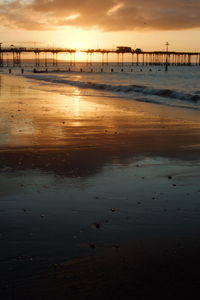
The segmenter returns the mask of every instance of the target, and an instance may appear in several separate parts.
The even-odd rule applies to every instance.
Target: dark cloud
[[[17,0],[15,1],[4,2],[0,4],[0,19],[1,25],[12,28],[19,28],[29,30],[51,30],[61,26],[76,26],[88,28],[95,27],[107,31],[138,30],[177,30],[195,28],[200,27],[200,0],[162,0],[162,2],[157,0],[75,0],[71,1],[67,0]]]

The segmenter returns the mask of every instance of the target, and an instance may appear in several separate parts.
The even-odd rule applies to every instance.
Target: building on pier
[[[116,52],[119,53],[131,53],[132,52],[132,48],[131,47],[123,46],[118,46]]]

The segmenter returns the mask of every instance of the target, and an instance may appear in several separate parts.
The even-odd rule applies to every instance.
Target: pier
[[[137,65],[155,65],[159,66],[169,64],[167,65],[183,66],[187,66],[196,65],[200,66],[200,52],[182,52],[168,51],[168,49],[165,51],[144,51],[138,48],[137,49],[133,49],[129,47],[118,47],[115,49],[93,49],[81,50],[65,48],[34,48],[16,47],[12,45],[9,47],[2,47],[2,43],[0,43],[0,67],[21,67],[23,55],[26,53],[31,53],[34,57],[34,61],[35,67],[39,67],[41,64],[41,54],[43,53],[44,58],[42,59],[42,63],[46,68],[49,63],[53,66],[58,66],[58,55],[62,53],[62,54],[66,54],[66,61],[68,56],[68,61],[70,65],[76,65],[76,56],[77,52],[81,52],[86,54],[86,65],[92,65],[93,59],[94,54],[101,54],[101,61],[102,66],[109,64],[109,54],[116,55],[116,65],[123,65],[125,61],[125,56],[131,62],[132,66]],[[51,63],[49,61],[51,56]]]

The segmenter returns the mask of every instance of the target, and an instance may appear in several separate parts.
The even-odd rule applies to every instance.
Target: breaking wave
[[[40,80],[52,83],[61,84],[65,84],[78,87],[84,89],[92,89],[112,92],[116,94],[125,95],[129,95],[134,94],[134,96],[138,95],[143,96],[156,96],[160,98],[167,98],[168,100],[173,99],[191,102],[194,103],[198,103],[200,100],[200,94],[196,92],[191,93],[187,93],[183,91],[173,90],[171,89],[153,88],[143,85],[119,85],[111,84],[99,83],[88,81],[70,80],[67,78],[52,76],[30,75],[26,75],[27,78]]]

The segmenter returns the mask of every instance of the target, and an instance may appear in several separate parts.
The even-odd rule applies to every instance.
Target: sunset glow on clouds
[[[110,47],[122,44],[133,46],[146,47],[151,48],[160,46],[164,47],[164,43],[168,41],[173,44],[173,48],[181,47],[186,50],[200,48],[200,43],[196,37],[200,29],[200,0],[194,0],[136,0],[75,0],[71,1],[67,0],[0,0],[0,22],[1,42],[17,40],[21,41],[34,40],[48,44],[53,42],[61,46],[65,46],[76,47],[77,43],[83,47],[96,47],[101,46]],[[152,44],[153,39],[154,47]]]
[[[67,0],[44,0],[22,1],[17,0],[15,1],[3,1],[0,5],[0,15],[1,25],[12,28],[31,30],[49,30],[65,26],[77,26],[85,28],[92,27],[100,29],[104,31],[141,30],[177,30],[195,28],[200,27],[200,0],[166,0],[162,1],[154,0],[103,0],[99,1],[89,0],[75,0],[71,1]]]

